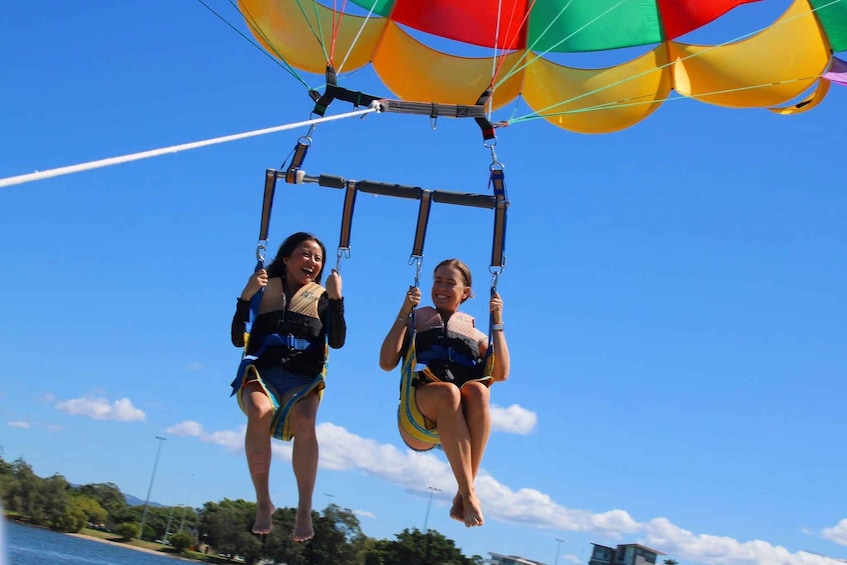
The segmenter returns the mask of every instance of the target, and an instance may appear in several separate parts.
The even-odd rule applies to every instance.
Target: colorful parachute
[[[384,84],[402,100],[473,105],[484,91],[493,87],[492,107],[499,108],[521,96],[533,113],[564,129],[586,133],[607,133],[637,124],[658,108],[673,92],[710,104],[736,108],[769,108],[780,113],[794,113],[814,107],[828,93],[829,80],[820,80],[838,61],[831,53],[847,50],[847,0],[794,0],[785,13],[764,30],[731,43],[707,46],[684,43],[676,39],[753,0],[350,0],[364,15],[345,14],[346,1],[333,0],[333,8],[310,0],[239,0],[239,9],[256,38],[270,52],[290,66],[313,73],[323,73],[328,62],[348,73],[370,63]],[[609,50],[654,43],[656,47],[626,63],[599,69],[572,68],[551,61],[549,53]],[[493,50],[491,57],[463,57],[440,52],[412,36],[406,28]],[[817,84],[817,88],[805,101],[795,101]]]

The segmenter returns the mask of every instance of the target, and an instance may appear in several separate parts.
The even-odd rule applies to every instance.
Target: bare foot
[[[480,502],[474,494],[463,497],[463,508],[464,524],[468,527],[482,526],[484,522]]]
[[[294,534],[294,540],[297,542],[304,542],[313,538],[314,534],[312,522],[311,510],[304,510],[298,509],[296,516]]]
[[[270,501],[257,504],[256,517],[251,531],[255,534],[265,535],[270,533],[272,528],[273,522],[272,518],[275,511],[275,508]]]
[[[460,522],[464,522],[464,507],[462,498],[460,493],[457,492],[452,502],[452,505],[449,514],[451,518]]]

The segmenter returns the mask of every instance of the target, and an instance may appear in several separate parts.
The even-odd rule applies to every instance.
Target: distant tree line
[[[207,551],[232,557],[239,556],[248,565],[261,561],[290,565],[314,565],[331,563],[336,565],[482,565],[485,561],[479,556],[465,557],[452,541],[433,529],[423,533],[416,528],[403,530],[392,540],[370,538],[362,532],[358,518],[350,510],[331,504],[321,513],[313,512],[315,538],[307,543],[295,543],[292,536],[296,511],[292,508],[278,508],[274,515],[274,528],[269,535],[261,538],[250,532],[256,508],[253,502],[224,499],[218,502],[207,502],[199,509],[185,507],[148,507],[142,536],[140,528],[144,506],[129,506],[118,486],[110,482],[73,486],[60,474],[45,478],[38,477],[22,458],[9,463],[0,456],[0,498],[6,511],[18,519],[64,532],[78,532],[86,527],[112,532],[127,540],[141,537],[148,541],[166,539],[176,551],[201,547]]]

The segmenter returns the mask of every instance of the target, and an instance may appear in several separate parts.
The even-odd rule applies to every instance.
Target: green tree
[[[361,553],[366,537],[362,532],[358,518],[348,509],[343,509],[334,504],[330,504],[324,511],[323,516],[313,511],[313,524],[315,532],[315,539],[305,548],[304,556],[309,563],[331,563],[339,565],[359,565],[363,559]]]
[[[24,460],[19,458],[12,463],[12,472],[14,479],[8,490],[6,504],[9,509],[28,516],[34,522],[41,523],[43,519],[43,512],[38,500],[38,494],[43,480],[35,475],[31,467]]]
[[[141,531],[140,524],[133,522],[124,522],[119,524],[115,528],[115,533],[125,540],[128,541],[132,539],[137,539],[140,532]]]
[[[168,540],[175,551],[180,553],[197,543],[190,533],[183,531],[181,531],[169,536]]]
[[[236,500],[223,499],[220,503],[206,502],[201,513],[201,530],[205,536],[205,542],[215,548],[221,553],[230,556],[243,555],[243,544],[249,544],[241,534],[249,534],[255,514],[255,504],[240,499]]]
[[[120,491],[119,487],[113,483],[98,483],[82,485],[78,488],[78,492],[95,500],[108,514],[112,519],[126,508],[126,502],[124,494]]]
[[[373,548],[365,557],[365,565],[473,565],[474,561],[464,556],[455,545],[454,541],[431,529],[425,534],[414,527],[412,530],[406,529],[396,535],[396,540],[392,541],[381,540],[375,543]]]
[[[86,502],[97,504],[93,500],[78,496],[71,496],[65,504],[64,512],[59,516],[54,519],[52,526],[55,529],[67,532],[78,532],[87,524]]]
[[[36,504],[41,507],[42,515],[42,523],[57,529],[64,529],[60,524],[67,521],[65,519],[68,512],[68,490],[69,484],[63,476],[57,474],[42,481],[36,496]],[[79,508],[74,508],[70,514],[78,517],[81,512]],[[84,525],[84,513],[82,517]]]
[[[86,521],[95,526],[105,523],[108,519],[109,515],[107,511],[101,506],[97,500],[88,496],[80,494],[79,491],[72,491],[68,503],[74,505],[83,511]]]

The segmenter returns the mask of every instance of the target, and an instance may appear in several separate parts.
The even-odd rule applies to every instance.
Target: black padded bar
[[[347,186],[347,181],[343,177],[321,174],[316,180],[311,182],[316,182],[321,186],[339,189],[345,189]],[[305,183],[312,179],[310,177],[303,178]]]
[[[267,241],[272,207],[276,185],[276,177],[277,171],[273,169],[267,169],[265,183],[260,228],[259,241]]]
[[[488,195],[468,193],[462,193],[447,191],[442,191],[433,191],[433,200],[442,203],[481,208],[492,209],[496,206],[496,201],[495,197]]]
[[[416,200],[420,199],[423,191],[420,187],[416,187],[372,181],[364,180],[357,183],[358,190],[366,193],[403,198],[412,199]]]

